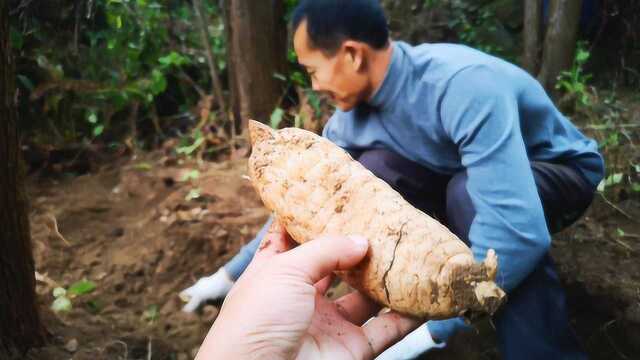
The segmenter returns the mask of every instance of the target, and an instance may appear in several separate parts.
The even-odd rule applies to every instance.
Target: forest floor
[[[31,202],[31,220],[36,266],[40,279],[37,288],[46,326],[52,335],[51,345],[31,352],[25,358],[50,360],[151,359],[189,360],[193,357],[219,311],[220,302],[208,304],[197,314],[183,314],[178,293],[202,276],[210,274],[232,257],[243,244],[252,238],[268,215],[245,175],[246,160],[199,164],[194,161],[177,162],[157,152],[118,160],[84,175],[65,178],[31,176],[28,185]],[[567,289],[572,323],[593,359],[639,359],[640,353],[640,201],[630,200],[617,204],[617,210],[597,195],[593,206],[581,221],[554,238],[552,253]],[[428,359],[499,359],[494,332],[488,320],[477,324],[478,331],[453,338],[446,350],[431,353]],[[54,313],[50,310],[55,286],[67,287],[84,278],[96,284],[95,291],[72,298],[73,309],[66,313]],[[63,239],[54,232],[54,220]]]

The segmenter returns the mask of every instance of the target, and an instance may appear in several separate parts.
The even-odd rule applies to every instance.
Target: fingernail
[[[350,235],[349,237],[353,242],[355,246],[359,249],[368,249],[369,244],[367,239],[365,237],[358,235]]]

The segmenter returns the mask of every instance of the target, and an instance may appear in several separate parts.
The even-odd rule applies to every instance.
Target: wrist
[[[446,342],[439,339],[435,336],[429,331],[428,326],[425,325],[426,333],[426,335],[430,341],[430,342],[434,348],[443,348],[446,346]]]
[[[221,267],[220,269],[213,274],[207,278],[212,279],[214,279],[226,285],[231,286],[235,283],[234,281],[224,267]]]

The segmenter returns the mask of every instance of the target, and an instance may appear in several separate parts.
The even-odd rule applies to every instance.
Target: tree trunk
[[[228,61],[230,73],[230,86],[232,94],[232,103],[236,126],[242,132],[246,127],[249,117],[266,123],[281,98],[285,89],[285,82],[274,77],[276,73],[285,74],[287,66],[287,31],[282,0],[263,0],[257,1],[235,0],[226,0],[225,5],[228,40]]]
[[[543,56],[542,67],[538,79],[548,92],[553,94],[557,94],[555,87],[558,77],[562,71],[570,69],[574,60],[579,22],[582,0],[551,0],[549,10],[549,20],[546,32]]]
[[[538,0],[525,0],[524,15],[524,27],[523,36],[524,44],[523,63],[523,68],[529,72],[532,76],[536,76],[539,70],[541,50],[542,26],[542,1]]]
[[[15,96],[16,91],[14,67],[9,40],[8,0],[0,0],[0,358],[4,359],[13,354],[24,352],[30,348],[43,344],[46,332],[41,323],[37,306],[35,290],[35,269],[32,253],[26,196],[24,186],[24,170],[19,160],[19,149],[16,119]]]

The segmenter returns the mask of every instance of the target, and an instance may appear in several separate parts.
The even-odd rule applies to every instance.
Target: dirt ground
[[[52,336],[51,345],[31,352],[25,358],[50,360],[151,359],[183,360],[192,358],[217,315],[220,303],[208,304],[198,314],[186,314],[180,311],[179,291],[192,284],[201,276],[210,274],[232,257],[242,244],[251,239],[268,215],[247,179],[245,160],[198,164],[189,160],[181,164],[156,154],[114,162],[90,174],[68,178],[32,177],[28,183],[32,204],[31,219],[37,272],[41,275],[37,288],[46,325]],[[640,359],[640,242],[640,204],[633,200],[625,201],[618,211],[598,198],[584,219],[555,238],[553,254],[568,292],[574,327],[593,359]],[[446,350],[430,353],[427,359],[498,359],[495,335],[490,322],[485,320],[477,324],[477,332],[456,336]],[[94,291],[72,299],[73,308],[70,312],[54,314],[49,308],[54,300],[52,292],[56,286],[66,287],[84,278],[98,285]],[[54,217],[61,237],[52,230]]]

